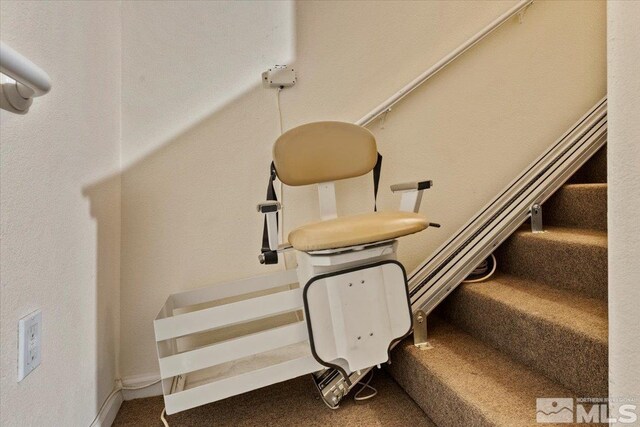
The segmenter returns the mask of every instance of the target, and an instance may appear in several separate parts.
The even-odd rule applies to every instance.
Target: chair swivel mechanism
[[[288,251],[295,251],[298,281],[303,291],[304,315],[308,330],[310,349],[318,364],[338,370],[349,384],[348,373],[372,367],[388,361],[391,345],[411,332],[412,320],[405,269],[396,259],[397,239],[439,224],[429,223],[426,217],[418,213],[423,191],[431,187],[431,180],[392,185],[391,191],[402,193],[399,211],[373,212],[350,216],[337,216],[335,182],[374,172],[374,191],[377,191],[381,160],[374,135],[364,127],[348,123],[327,121],[305,124],[288,131],[278,138],[273,148],[273,160],[267,201],[257,206],[265,216],[265,232],[260,262],[268,264],[278,262],[278,255]],[[276,200],[273,182],[276,177],[284,184],[290,186],[317,185],[321,220],[298,227],[288,234],[288,242],[279,242],[277,213],[284,207]]]

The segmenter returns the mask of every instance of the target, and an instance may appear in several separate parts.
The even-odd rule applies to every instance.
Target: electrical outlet
[[[18,382],[22,381],[30,372],[40,365],[41,359],[42,312],[39,309],[19,320],[18,331]]]

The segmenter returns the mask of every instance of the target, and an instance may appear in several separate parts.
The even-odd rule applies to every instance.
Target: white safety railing
[[[16,81],[9,83],[3,83],[0,87],[2,91],[0,99],[2,108],[9,111],[19,114],[25,114],[28,110],[33,100],[33,97],[42,96],[51,90],[51,79],[47,73],[28,59],[4,43],[0,41],[0,72]]]
[[[515,15],[524,13],[525,9],[532,4],[534,0],[522,0],[498,17],[484,28],[436,63],[402,88],[377,107],[356,122],[357,125],[365,126],[369,124],[378,117],[385,113],[389,112],[393,106],[444,68],[464,53]]]

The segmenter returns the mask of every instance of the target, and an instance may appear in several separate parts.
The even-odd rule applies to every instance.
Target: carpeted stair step
[[[499,269],[506,273],[546,284],[561,289],[577,291],[579,295],[607,300],[607,232],[547,226],[544,233],[532,233],[528,227],[521,228],[502,244],[495,253]]]
[[[608,397],[607,304],[604,300],[584,297],[572,292],[502,274],[498,275],[488,282],[461,284],[439,309],[452,323],[495,348],[572,390],[579,396]]]
[[[423,350],[418,349],[413,345],[412,338],[408,338],[394,349],[388,369],[394,378],[439,427],[480,426],[536,426],[536,398],[547,397],[572,397],[572,392],[558,384],[514,361],[477,339],[457,328],[431,316],[428,321],[430,342],[434,348]]]
[[[593,183],[591,184],[573,184],[565,185],[550,198],[543,206],[543,223],[550,225],[607,231],[607,183]]]
[[[607,183],[607,158],[606,145],[595,154],[569,179],[568,183]]]

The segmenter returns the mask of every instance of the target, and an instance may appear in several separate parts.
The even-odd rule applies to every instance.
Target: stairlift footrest
[[[392,343],[411,331],[412,319],[405,271],[401,264],[394,260],[386,260],[370,264],[316,276],[310,279],[306,284],[303,291],[303,298],[311,351],[318,362],[329,367],[338,368],[346,377],[346,371],[352,372],[387,362],[389,349]]]

